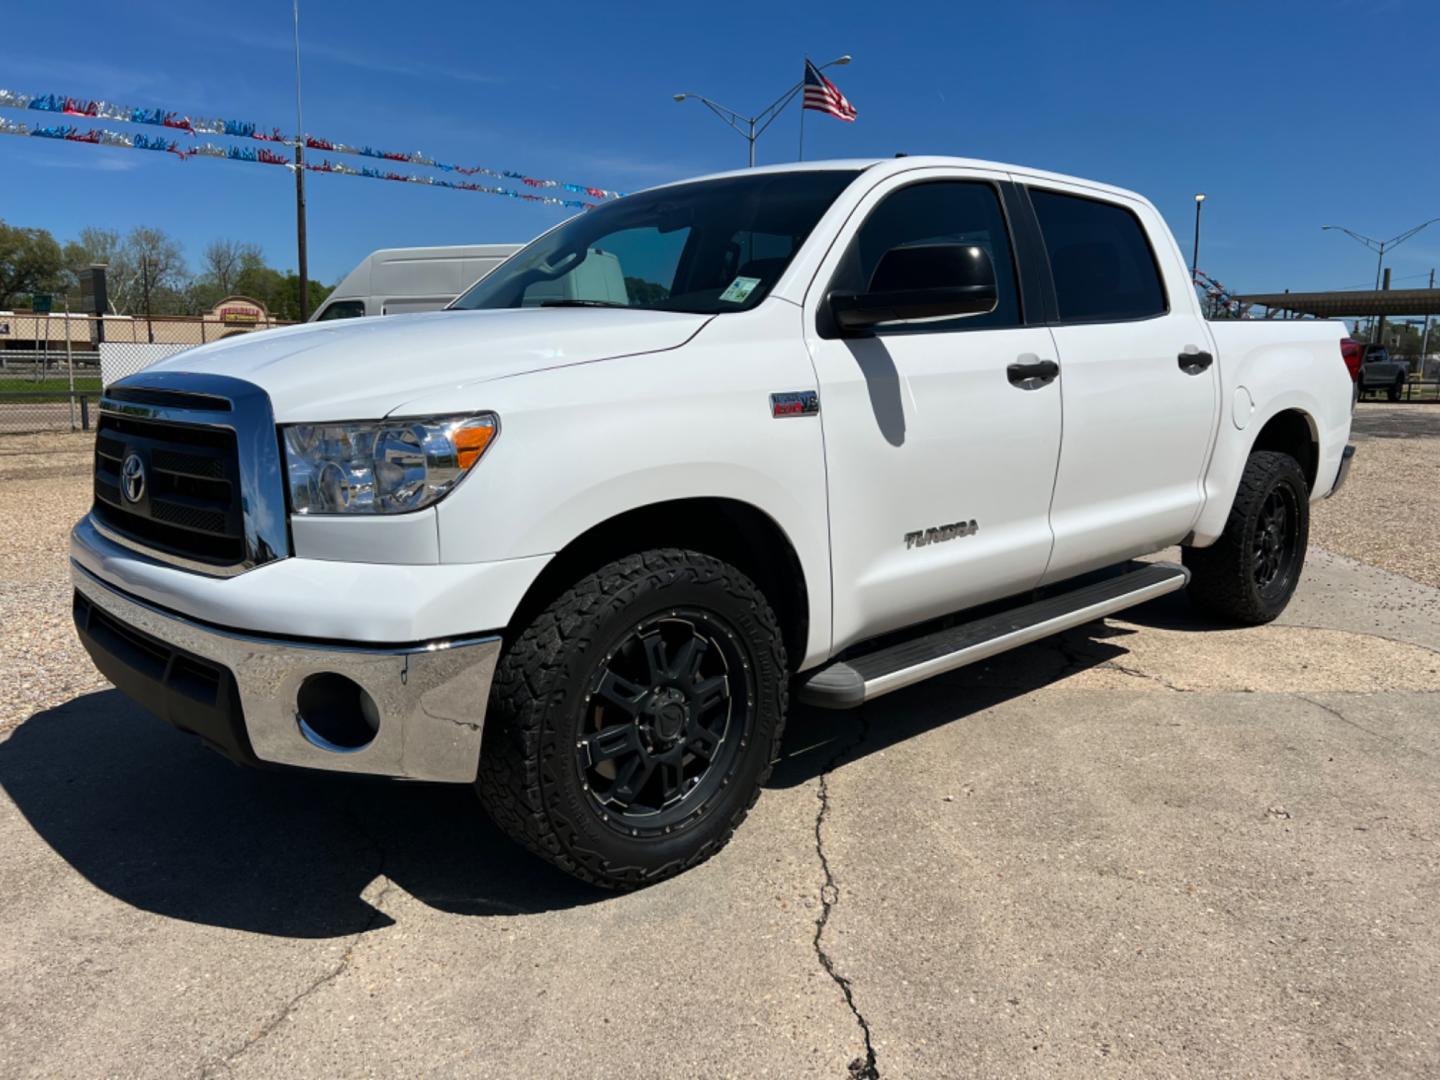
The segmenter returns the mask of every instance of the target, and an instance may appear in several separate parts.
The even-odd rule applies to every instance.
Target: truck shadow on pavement
[[[490,823],[469,786],[405,783],[326,773],[240,768],[135,706],[116,690],[88,694],[31,717],[0,744],[0,784],[36,833],[91,884],[124,902],[171,918],[298,939],[343,936],[392,924],[361,895],[380,874],[429,906],[461,915],[510,915],[573,907],[614,895],[580,883],[519,848]]]
[[[457,915],[506,916],[577,907],[614,896],[574,880],[515,845],[489,822],[469,786],[406,783],[327,773],[239,768],[109,690],[88,694],[31,717],[0,744],[0,785],[38,836],[95,887],[129,905],[175,919],[281,937],[327,939],[391,925],[394,921],[364,898],[381,876],[430,907]],[[966,722],[985,710],[1127,653],[1116,641],[1131,631],[1096,623],[896,693],[859,711],[839,712],[795,708],[769,787],[789,787],[942,725]]]

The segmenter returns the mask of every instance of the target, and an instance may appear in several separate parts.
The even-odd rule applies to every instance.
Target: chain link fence
[[[96,404],[103,387],[187,349],[236,334],[261,332],[280,323],[255,321],[242,323],[214,317],[134,317],[69,315],[0,315],[0,434],[89,430],[94,421]]]

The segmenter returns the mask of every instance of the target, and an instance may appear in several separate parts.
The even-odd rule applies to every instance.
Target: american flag
[[[856,110],[832,82],[831,83],[807,57],[805,64],[803,109],[820,111],[847,122],[853,122],[857,115]]]

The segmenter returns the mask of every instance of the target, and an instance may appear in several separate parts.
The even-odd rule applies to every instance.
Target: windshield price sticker
[[[741,276],[737,276],[721,295],[719,299],[724,302],[737,303],[743,303],[760,283],[761,279]]]

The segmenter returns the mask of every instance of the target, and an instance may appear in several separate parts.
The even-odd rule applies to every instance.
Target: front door
[[[1026,325],[1009,228],[998,188],[1004,176],[919,168],[883,182],[862,201],[820,269],[805,303],[807,335],[819,382],[828,479],[836,649],[901,625],[1032,588],[1043,574],[1053,540],[1047,518],[1059,450],[1061,419],[1059,387],[1053,380],[1019,378],[1011,368],[1056,359],[1051,336],[1045,325]],[[825,316],[824,297],[832,290],[865,291],[881,257],[894,247],[957,242],[986,250],[997,272],[997,306],[987,314],[881,327],[863,337],[841,337]]]
[[[1056,545],[1044,580],[1052,582],[1178,542],[1191,529],[1203,505],[1203,476],[1217,421],[1218,376],[1208,332],[1195,306],[1187,268],[1154,211],[1145,205],[1032,186],[1028,191],[1050,263],[1058,315],[1053,333],[1062,370],[1064,437],[1050,518]]]

